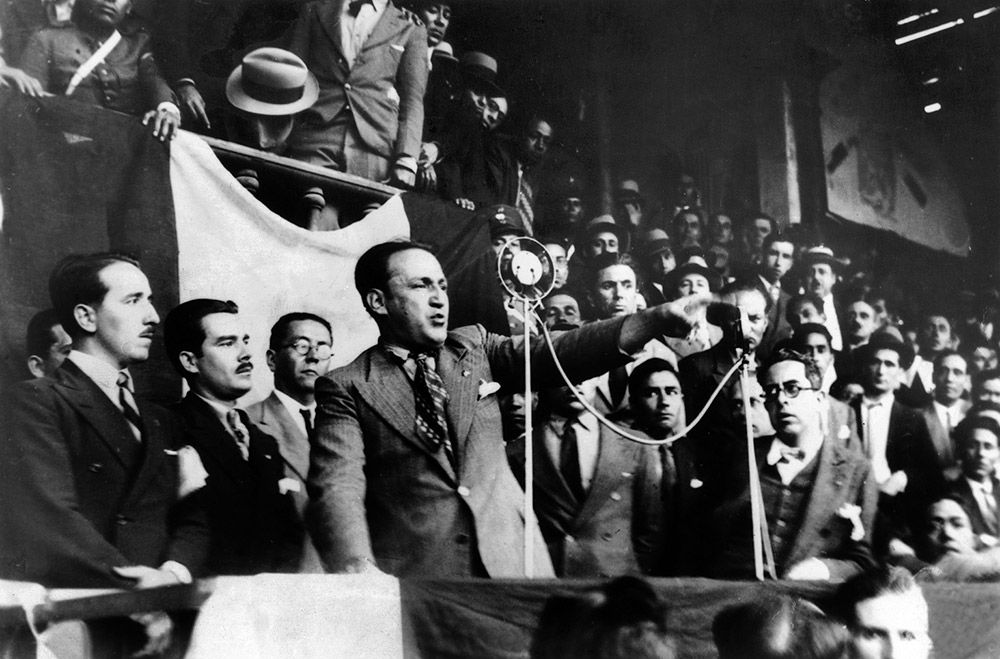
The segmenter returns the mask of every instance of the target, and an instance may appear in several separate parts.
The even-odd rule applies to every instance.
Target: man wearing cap
[[[825,324],[831,336],[833,349],[838,352],[842,351],[844,345],[839,320],[843,315],[839,309],[833,294],[833,289],[838,279],[836,274],[839,264],[835,258],[832,250],[824,246],[818,246],[808,249],[804,257],[804,264],[807,281],[806,289],[817,296],[823,301],[824,307],[821,311],[825,314]]]
[[[418,18],[386,0],[349,1],[342,0],[335,2],[312,2],[304,6],[290,34],[286,48],[302,58],[319,82],[319,96],[315,104],[303,113],[289,139],[288,156],[377,181],[388,179],[409,186],[415,182],[424,118],[423,98],[427,80],[427,33]]]
[[[226,85],[226,97],[237,112],[229,118],[227,130],[232,140],[261,150],[280,154],[284,151],[287,140],[294,126],[296,114],[312,106],[319,94],[318,82],[299,57],[288,51],[269,47],[257,49],[248,53],[230,75]]]
[[[647,233],[643,242],[638,249],[638,256],[645,275],[645,282],[642,288],[642,293],[648,304],[657,304],[668,300],[668,292],[665,287],[667,277],[676,267],[676,258],[674,254],[672,243],[667,233],[661,229],[655,229]]]
[[[872,466],[872,473],[881,491],[879,507],[885,526],[885,540],[890,542],[889,553],[907,552],[909,548],[903,545],[912,542],[910,534],[917,529],[921,516],[930,502],[941,490],[943,478],[925,421],[919,412],[898,402],[895,393],[906,369],[912,363],[913,353],[909,345],[887,334],[877,333],[857,352],[857,362],[861,372],[864,396],[853,403],[865,452]]]
[[[615,216],[621,223],[635,230],[643,224],[644,214],[644,200],[640,192],[638,183],[634,180],[628,179],[621,181],[614,193],[615,209]]]

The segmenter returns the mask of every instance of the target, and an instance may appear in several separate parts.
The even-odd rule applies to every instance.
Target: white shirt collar
[[[194,392],[196,396],[209,405],[220,421],[225,429],[229,429],[227,415],[229,411],[236,409],[235,403],[231,406],[227,406],[221,403],[209,399],[195,392]]]
[[[868,406],[877,407],[885,406],[890,407],[894,401],[894,392],[887,392],[874,397],[864,394],[862,400],[862,405],[868,407]]]
[[[977,481],[967,478],[966,478],[971,490],[990,497],[993,493],[993,486],[992,479],[988,478],[983,481]]]
[[[129,375],[129,390],[133,390],[132,378],[127,369],[119,369],[105,361],[89,354],[76,350],[71,350],[67,358],[79,367],[81,371],[103,389],[107,391],[116,391],[119,373],[124,372]]]
[[[276,396],[289,412],[294,416],[300,415],[301,410],[315,411],[316,407],[316,403],[314,402],[310,405],[303,405],[287,394],[277,389],[273,389]]]

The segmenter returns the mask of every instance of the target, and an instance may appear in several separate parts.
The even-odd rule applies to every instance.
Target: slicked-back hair
[[[945,358],[950,357],[958,357],[962,359],[968,370],[968,359],[966,355],[959,351],[954,349],[945,349],[936,355],[933,360],[933,368],[935,372],[938,369]]]
[[[977,373],[972,376],[972,391],[974,396],[981,390],[985,382],[992,380],[1000,380],[1000,369],[995,368],[993,369],[985,369]]]
[[[201,298],[183,302],[168,313],[164,325],[164,343],[168,358],[178,372],[185,377],[191,376],[182,367],[179,357],[181,352],[190,352],[197,356],[202,356],[202,346],[206,337],[202,319],[210,314],[222,313],[237,314],[239,310],[236,302]]]
[[[644,382],[645,383],[652,374],[666,371],[673,374],[680,380],[676,368],[669,362],[660,358],[650,358],[639,363],[632,372],[628,379],[628,388],[630,395],[634,395]]]
[[[857,574],[840,586],[835,597],[835,605],[840,618],[853,627],[857,624],[856,611],[856,604],[885,595],[894,594],[905,594],[915,591],[921,594],[918,586],[912,576],[906,569],[895,566],[882,566]]]
[[[1000,424],[994,414],[982,414],[974,412],[966,416],[953,430],[953,440],[957,448],[962,448],[966,446],[971,442],[973,431],[977,429],[985,430],[995,435],[1000,442]]]
[[[276,351],[281,348],[282,344],[285,340],[288,330],[292,323],[304,321],[312,321],[318,323],[324,327],[331,336],[332,342],[332,326],[327,320],[318,315],[306,312],[293,312],[281,316],[274,324],[271,329],[269,340],[269,349]]]
[[[799,363],[804,366],[806,378],[814,389],[820,390],[822,383],[822,373],[818,364],[811,356],[792,349],[788,347],[784,347],[774,351],[763,367],[758,372],[758,379],[763,385],[768,372],[772,366],[778,363],[790,361]]]
[[[719,291],[720,298],[730,295],[735,297],[738,293],[755,292],[761,295],[765,303],[765,313],[769,314],[774,302],[771,297],[756,277],[753,278],[741,278],[727,284]]]
[[[56,338],[53,327],[61,324],[54,309],[46,309],[35,314],[28,323],[26,333],[26,352],[28,356],[34,355],[42,357],[47,354],[51,345],[55,342]]]
[[[592,292],[597,284],[598,277],[600,272],[610,267],[618,265],[627,266],[632,270],[636,280],[637,290],[640,284],[639,279],[639,270],[635,261],[629,254],[609,253],[602,253],[588,261],[585,277],[587,291]]]
[[[356,288],[368,313],[375,317],[365,301],[366,294],[373,289],[377,289],[386,292],[389,277],[388,268],[389,261],[393,255],[410,250],[421,250],[435,256],[430,246],[411,241],[398,240],[378,244],[368,249],[359,259],[356,265],[354,276]]]
[[[117,263],[126,263],[141,269],[139,262],[129,255],[111,252],[104,252],[83,255],[75,254],[67,256],[57,263],[50,275],[48,284],[50,297],[56,316],[66,332],[74,339],[83,335],[83,331],[76,321],[74,312],[75,306],[83,304],[97,307],[103,300],[108,291],[107,285],[102,281],[100,274],[104,269]]]
[[[821,297],[811,292],[807,292],[791,297],[786,307],[786,320],[793,325],[792,319],[796,318],[795,308],[804,303],[810,303],[820,314],[825,314],[825,306]]]
[[[788,232],[774,229],[764,238],[761,249],[764,255],[774,242],[784,242],[792,245],[793,255],[793,260],[796,260],[795,255],[798,245],[792,234]],[[774,226],[772,221],[772,227]]]

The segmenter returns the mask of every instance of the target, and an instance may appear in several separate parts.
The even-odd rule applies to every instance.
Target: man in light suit
[[[303,59],[320,84],[320,94],[315,104],[302,114],[289,140],[287,156],[377,181],[389,179],[412,187],[415,180],[423,126],[423,99],[428,74],[426,30],[412,13],[396,8],[389,0],[339,1],[313,2],[304,6],[285,47]]]
[[[316,380],[317,436],[312,449],[309,481],[311,531],[325,566],[330,571],[358,572],[378,569],[402,577],[524,576],[522,493],[506,461],[497,391],[514,391],[523,384],[524,348],[520,340],[494,335],[477,325],[448,331],[449,307],[447,281],[435,256],[416,243],[390,242],[370,248],[359,260],[355,272],[356,287],[379,328],[380,343],[365,351],[352,363]],[[626,362],[629,355],[657,334],[684,335],[708,299],[692,296],[626,317],[596,323],[556,336],[555,349],[573,381],[580,381]],[[544,387],[561,384],[545,344],[532,345],[534,386]],[[535,576],[553,575],[542,538],[535,527]]]
[[[197,459],[191,448],[179,448],[179,430],[167,411],[133,397],[130,367],[147,360],[159,317],[152,304],[149,282],[133,258],[111,253],[69,256],[57,265],[48,282],[54,310],[73,342],[73,349],[53,375],[16,384],[4,403],[0,495],[0,577],[35,582],[51,588],[141,588],[186,583],[202,571],[208,547],[208,532],[198,484],[186,480],[181,461]],[[103,652],[122,651],[118,644],[129,632],[119,623],[109,623],[107,638],[97,637]],[[149,640],[169,641],[169,623],[162,613],[141,618],[150,631],[166,622]]]
[[[655,448],[628,441],[603,426],[576,398],[568,386],[539,391],[539,417],[534,440],[535,507],[540,527],[547,544],[557,576],[573,578],[604,578],[628,574],[651,573],[660,557],[662,533],[659,457]],[[588,403],[594,404],[596,381],[592,379],[579,384],[577,390]]]
[[[755,452],[766,519],[778,578],[841,581],[874,565],[870,545],[878,492],[865,457],[855,450],[847,448],[839,438],[843,433],[838,429],[824,429],[827,412],[819,386],[822,378],[814,360],[793,351],[778,350],[760,376],[766,403],[776,434],[756,441]],[[712,514],[710,543],[716,555],[710,563],[710,575],[719,578],[750,578],[754,575],[751,514],[746,458],[733,461],[725,502]]]
[[[310,445],[316,416],[315,383],[318,377],[327,373],[332,355],[332,330],[328,321],[312,313],[296,312],[283,315],[272,327],[266,363],[274,374],[274,390],[267,398],[247,408],[247,414],[254,425],[277,440],[284,464],[284,476],[299,482],[299,488],[292,493],[299,515],[303,518],[308,500],[305,484],[308,473]],[[300,572],[322,572],[318,557],[310,540],[306,536]]]

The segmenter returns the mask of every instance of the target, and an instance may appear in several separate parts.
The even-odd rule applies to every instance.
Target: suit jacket
[[[956,465],[957,459],[954,443],[948,431],[941,422],[933,402],[922,407],[920,411],[928,429],[929,435],[937,457],[937,466],[943,471]],[[968,401],[961,401],[962,413],[966,413],[971,405]]]
[[[588,491],[580,500],[568,486],[544,441],[545,421],[540,419],[534,440],[535,509],[557,576],[582,578],[611,577],[627,574],[650,573],[659,557],[661,546],[661,503],[659,458],[655,448],[631,442],[600,425],[598,459]]]
[[[491,577],[523,577],[523,494],[506,461],[498,396],[488,391],[494,381],[511,392],[523,386],[523,341],[491,334],[479,325],[451,330],[437,360],[437,370],[449,394],[448,423],[456,455],[457,470],[440,450],[433,450],[416,436],[414,393],[406,375],[381,346],[373,346],[349,364],[317,380],[317,435],[312,451],[309,479],[310,519],[313,537],[326,568],[336,571],[357,560],[373,560],[382,570],[398,576],[440,577],[485,574]],[[571,378],[578,382],[626,361],[616,346],[623,318],[595,323],[555,337],[556,349]],[[561,384],[544,344],[533,345],[532,362],[533,385],[541,387]],[[551,564],[540,533],[536,530],[535,574],[552,575]]]
[[[781,290],[777,301],[772,303],[768,318],[768,325],[762,338],[761,343],[757,351],[758,355],[764,360],[771,352],[776,343],[791,336],[792,329],[786,318],[787,305],[791,297],[787,292]]]
[[[143,442],[137,442],[124,416],[93,381],[68,359],[51,377],[22,382],[13,387],[4,403],[3,456],[0,465],[0,568],[5,578],[38,582],[47,587],[124,588],[132,584],[113,573],[112,567],[142,564],[156,568],[168,559],[180,562],[196,576],[202,571],[208,547],[208,531],[199,491],[178,501],[178,463],[168,452],[178,448],[180,433],[174,418],[167,411],[138,399],[136,403],[144,426]]]
[[[236,443],[210,406],[191,392],[174,408],[183,422],[186,441],[198,451],[208,475],[205,493],[212,533],[209,567],[211,574],[249,575],[265,572],[287,572],[297,570],[305,530],[295,510],[291,493],[281,493],[279,483],[283,477],[283,464],[276,440],[260,431],[245,417],[243,421],[249,432],[249,460],[244,460]]]
[[[288,492],[294,502],[299,518],[303,523],[308,500],[306,486],[309,464],[309,440],[289,414],[288,410],[273,391],[267,398],[248,407],[246,411],[252,423],[263,432],[276,440],[284,465],[283,473],[285,478],[294,479],[299,485],[299,490]],[[302,556],[299,567],[300,572],[322,572],[322,567],[316,550],[308,534],[303,534]]]
[[[291,31],[286,48],[301,57],[319,82],[320,92],[316,103],[301,115],[303,124],[327,124],[343,111],[349,112],[363,142],[376,154],[388,159],[409,156],[415,159],[419,156],[424,116],[423,97],[427,81],[426,30],[409,14],[389,3],[350,68],[342,50],[339,21],[344,0],[315,2],[305,5]]]
[[[875,565],[871,550],[872,533],[878,498],[878,491],[866,459],[842,443],[834,433],[828,433],[815,459],[819,461],[801,524],[795,531],[788,556],[785,562],[776,566],[779,578],[783,578],[789,568],[808,558],[818,558],[828,567],[833,581],[841,581]],[[711,577],[752,579],[753,571],[750,499],[745,458],[734,462],[730,482],[734,485],[723,504],[712,513],[709,553],[716,553],[715,560],[709,562]],[[837,512],[846,504],[859,506],[864,537],[857,541],[851,539],[853,524]],[[772,436],[757,439],[755,447],[758,469],[764,470]],[[774,529],[773,521],[769,519],[769,528]]]
[[[1000,525],[987,523],[983,516],[978,503],[965,477],[960,474],[955,478],[950,480],[946,483],[948,493],[958,498],[969,515],[973,532],[978,535],[986,534],[996,537],[1000,537]],[[993,477],[993,495],[998,504],[998,510],[1000,510],[1000,479]]]

